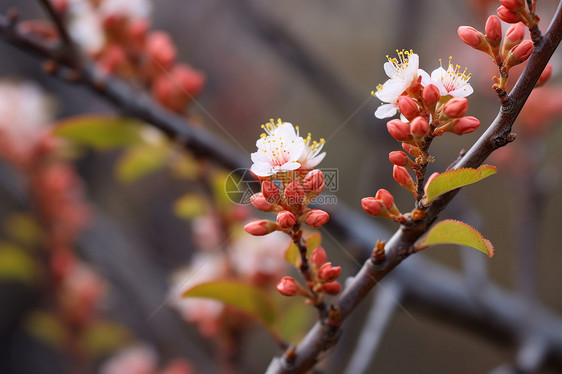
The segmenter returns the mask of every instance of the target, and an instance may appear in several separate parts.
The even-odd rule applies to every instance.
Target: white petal
[[[430,84],[435,84],[434,82],[429,75],[429,74],[422,69],[418,69],[418,75],[422,77],[421,82],[422,86],[424,86],[424,87]]]
[[[296,138],[296,133],[294,128],[292,124],[288,122],[284,122],[280,127],[275,130],[275,136],[279,136],[284,138],[285,142],[293,139]]]
[[[376,119],[377,118],[382,119],[394,116],[397,112],[397,108],[392,104],[384,104],[380,106],[379,106],[375,112]]]
[[[406,81],[408,83],[408,87],[417,77],[419,64],[419,56],[416,54],[411,54],[408,59],[408,65],[404,73],[405,73]]]
[[[464,97],[468,96],[473,93],[473,89],[469,83],[466,83],[466,84],[457,89],[450,92],[448,93],[453,97]]]
[[[384,70],[385,72],[389,78],[392,78],[397,71],[396,67],[391,63],[390,62],[386,62],[383,66],[384,66]]]
[[[269,163],[255,163],[251,166],[251,170],[254,174],[262,177],[266,177],[275,174],[275,171]]]
[[[287,149],[289,153],[289,161],[297,161],[303,153],[305,150],[304,138],[299,137],[295,139],[294,138],[294,143],[291,143],[291,145],[287,147]]]
[[[295,170],[301,167],[301,164],[298,162],[294,161],[290,161],[280,166],[280,170],[283,171],[290,171]]]
[[[302,166],[307,169],[309,169],[313,168],[319,164],[324,158],[326,154],[326,152],[322,152],[322,153],[311,159],[306,161]]]
[[[382,89],[375,91],[375,96],[380,100],[387,103],[391,103],[395,102],[398,98],[409,86],[411,82],[407,82],[400,80],[393,79],[385,82],[383,85]]]
[[[432,80],[437,81],[441,81],[447,74],[446,70],[441,67],[439,67],[432,72],[431,76]]]
[[[253,163],[259,163],[268,162],[270,161],[270,157],[267,152],[263,152],[263,150],[258,150],[257,152],[251,153],[251,159]]]

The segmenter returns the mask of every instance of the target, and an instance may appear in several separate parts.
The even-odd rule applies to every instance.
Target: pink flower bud
[[[421,153],[419,148],[416,146],[406,143],[402,143],[402,148],[407,152],[414,157],[416,157],[420,156]],[[406,166],[404,165],[398,165],[401,166]]]
[[[514,11],[523,7],[524,5],[524,0],[500,0],[501,5],[502,5],[506,8],[512,11]]]
[[[375,195],[375,199],[380,200],[382,201],[384,205],[387,209],[391,209],[394,204],[394,199],[391,193],[384,189],[379,189]]]
[[[288,204],[292,205],[299,204],[303,204],[304,200],[304,191],[303,187],[299,181],[295,180],[290,183],[285,187],[284,191],[284,195],[286,200]]]
[[[384,206],[382,201],[374,198],[375,197],[366,197],[368,198],[363,198],[361,201],[362,208],[363,208],[365,212],[373,216],[378,216],[381,212],[382,211]]]
[[[441,175],[437,172],[434,172],[427,180],[425,185],[424,187],[424,191],[427,195],[427,189],[432,180],[439,175]]]
[[[440,97],[440,92],[437,86],[436,86],[432,84],[428,84],[423,90],[422,94],[422,98],[427,105],[431,107],[432,106],[439,101]]]
[[[256,236],[262,236],[270,233],[276,230],[278,226],[273,222],[266,220],[254,220],[244,226],[244,230],[250,234]]]
[[[320,266],[325,263],[327,259],[327,255],[325,250],[321,247],[316,247],[312,252],[309,259],[311,263],[316,264],[314,265]]]
[[[533,51],[534,48],[533,43],[531,40],[525,40],[518,45],[514,47],[511,51],[516,59],[521,62],[527,60]]]
[[[319,278],[323,281],[327,282],[331,282],[337,279],[341,273],[341,267],[339,266],[333,267],[331,262],[327,262],[320,267],[318,274]]]
[[[552,65],[548,64],[545,68],[541,74],[538,81],[536,85],[537,87],[540,86],[544,85],[549,79],[552,73]]]
[[[181,64],[177,64],[170,70],[170,74],[175,79],[170,79],[170,76],[163,74],[154,79],[152,87],[153,96],[165,107],[176,112],[182,112],[194,96],[198,95],[203,88],[206,79],[204,73],[196,70],[187,65]]]
[[[520,43],[523,39],[525,35],[526,26],[522,23],[518,22],[509,27],[508,31],[506,33],[505,38],[510,42],[516,44]]]
[[[421,138],[425,137],[429,130],[429,125],[426,119],[420,116],[414,118],[410,124],[410,128],[411,132],[414,137]]]
[[[487,51],[489,46],[489,45],[484,35],[474,28],[469,26],[460,26],[457,32],[461,40],[466,44],[476,49],[483,51]]]
[[[290,228],[294,226],[296,222],[296,219],[292,212],[285,210],[280,212],[279,212],[276,219],[278,224],[283,228]]]
[[[472,116],[469,116],[458,119],[455,123],[453,127],[453,133],[460,135],[470,133],[479,128],[480,122],[478,119]]]
[[[415,193],[415,185],[412,178],[408,172],[406,168],[399,166],[394,165],[393,170],[393,178],[402,186],[412,192]]]
[[[295,281],[292,277],[286,276],[281,279],[281,280],[276,286],[278,292],[285,296],[292,296],[296,295],[298,291],[298,287]]]
[[[501,25],[501,21],[497,16],[491,15],[488,19],[486,23],[485,29],[486,37],[491,45],[495,47],[498,47],[500,43],[502,38]]]
[[[329,214],[326,212],[322,210],[318,209],[312,209],[306,216],[305,223],[311,227],[318,228],[322,226],[329,221]]]
[[[147,38],[145,49],[147,54],[163,67],[169,69],[176,59],[177,51],[168,33],[161,31],[157,31],[149,34]],[[158,70],[160,70],[160,66],[157,66]]]
[[[256,193],[250,197],[250,201],[253,206],[259,210],[266,212],[270,211],[272,209],[273,205],[268,202],[264,197],[262,193]]]
[[[261,190],[264,197],[268,202],[272,203],[276,203],[280,198],[280,191],[278,187],[273,182],[269,181],[264,181],[261,186]]]
[[[405,152],[399,151],[393,151],[389,153],[389,159],[392,164],[400,166],[410,167],[413,163],[409,158]]]
[[[318,194],[324,189],[325,185],[325,179],[324,175],[322,171],[318,169],[314,169],[305,176],[303,180],[303,186],[305,193]]]
[[[501,20],[507,23],[516,23],[522,20],[520,14],[509,9],[504,6],[500,6],[497,10],[498,15]]]
[[[399,141],[411,140],[410,127],[408,124],[396,119],[387,122],[387,129],[391,136],[395,139]]]
[[[399,109],[401,114],[408,119],[411,119],[419,115],[419,108],[415,101],[409,97],[403,95],[398,98],[398,103]]]
[[[325,293],[329,295],[337,295],[341,290],[341,285],[337,282],[336,281],[332,282],[326,283],[322,285],[322,291]]]
[[[463,97],[457,97],[453,98],[446,103],[443,110],[444,114],[451,118],[459,118],[463,117],[466,113],[468,109],[468,100]]]

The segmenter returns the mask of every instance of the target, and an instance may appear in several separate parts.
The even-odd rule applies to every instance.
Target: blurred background
[[[420,56],[420,68],[430,72],[450,57],[469,72],[475,92],[469,97],[469,114],[478,117],[483,125],[476,132],[460,137],[448,133],[431,147],[436,159],[429,172],[443,170],[477,139],[497,114],[499,104],[491,87],[494,67],[489,57],[464,45],[457,36],[457,27],[468,24],[482,31],[487,18],[499,5],[497,1],[408,0],[354,1],[158,0],[152,2],[151,29],[168,32],[177,49],[177,58],[204,72],[207,81],[196,102],[189,106],[188,116],[227,141],[234,140],[249,156],[261,131],[259,125],[277,117],[300,126],[302,132],[325,138],[327,155],[320,167],[338,169],[337,201],[360,213],[360,199],[384,188],[393,193],[398,207],[407,212],[412,205],[410,194],[394,183],[387,153],[399,147],[373,113],[379,102],[370,92],[386,80],[382,64],[399,49],[411,49]],[[83,183],[83,194],[91,209],[91,220],[77,240],[76,254],[102,278],[104,293],[99,312],[112,323],[106,330],[98,329],[92,344],[106,345],[91,359],[68,365],[68,349],[52,343],[52,320],[30,329],[29,314],[50,302],[43,287],[0,277],[0,373],[35,373],[98,372],[125,347],[136,347],[139,357],[149,357],[160,368],[170,368],[175,359],[186,360],[195,372],[208,373],[224,371],[216,362],[217,342],[204,338],[196,326],[187,322],[167,303],[173,285],[172,274],[194,259],[193,222],[174,215],[173,204],[194,183],[175,178],[165,171],[157,171],[133,183],[122,183],[111,173],[122,152],[86,150],[72,160]],[[562,309],[560,265],[562,261],[558,213],[562,207],[559,164],[562,156],[562,116],[561,51],[552,58],[553,75],[542,93],[515,124],[516,142],[487,162],[499,167],[498,175],[463,190],[441,217],[461,219],[477,228],[496,246],[495,257],[488,261],[467,248],[439,247],[420,254],[461,273],[474,266],[503,288],[516,291],[560,314]],[[367,372],[468,373],[490,372],[513,359],[516,348],[505,339],[489,339],[460,325],[443,321],[442,316],[407,303],[407,299],[391,320]],[[70,84],[44,74],[41,68],[42,61],[1,41],[0,77],[34,82],[48,95],[56,120],[91,113],[124,114],[85,87]],[[280,353],[275,342],[259,324],[247,324],[240,346],[239,360],[243,373],[263,373],[273,356]],[[28,210],[26,185],[6,160],[0,169],[0,211],[6,237],[14,213]],[[320,366],[328,373],[343,372],[372,302],[366,300],[346,325],[339,345]],[[332,262],[341,265],[346,276],[355,274],[366,255],[343,242],[357,260],[352,261],[335,240],[325,235],[323,243]],[[0,13],[17,6],[22,19],[47,19],[40,6],[33,0],[0,0]],[[543,34],[558,3],[546,0],[537,2]],[[303,311],[295,317],[303,320],[302,333],[313,323],[314,311]],[[517,250],[523,232],[536,237],[523,250]],[[390,234],[396,228],[392,223],[379,222]],[[548,366],[535,372],[551,373],[560,372]]]

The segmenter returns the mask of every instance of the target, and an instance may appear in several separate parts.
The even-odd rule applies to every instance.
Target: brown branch
[[[208,131],[200,128],[196,129],[182,117],[170,113],[162,109],[145,96],[141,96],[127,85],[118,79],[100,75],[92,64],[87,64],[75,82],[88,86],[128,113],[157,127],[192,151],[196,156],[210,159],[225,167],[233,170],[245,167],[249,164],[247,155],[240,153]],[[511,127],[514,121],[553,52],[562,38],[562,16],[560,6],[549,29],[534,51],[525,70],[496,119],[485,133],[458,163],[455,167],[475,167],[481,164],[491,152],[512,140]],[[348,317],[373,286],[404,259],[411,246],[429,227],[437,217],[438,213],[449,203],[457,191],[453,191],[437,199],[429,209],[424,220],[417,222],[407,222],[391,239],[386,245],[387,255],[384,261],[375,262],[369,259],[352,282],[344,291],[336,305],[342,320]],[[317,323],[296,349],[291,350],[291,356],[274,360],[268,372],[304,372],[315,364],[320,354],[335,344],[339,331],[338,326]],[[7,17],[0,16],[0,35],[13,44],[41,56],[55,61],[64,66],[72,68],[72,64],[58,50],[31,35],[21,34]],[[331,226],[349,232],[354,230],[350,222],[346,222],[345,215],[332,214]]]

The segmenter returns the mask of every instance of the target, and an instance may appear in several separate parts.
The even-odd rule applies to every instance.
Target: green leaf
[[[432,180],[427,188],[426,196],[427,202],[430,202],[440,195],[450,191],[467,185],[475,183],[497,172],[497,168],[490,165],[483,165],[476,169],[468,168],[455,169],[447,171],[439,175]]]
[[[57,125],[54,130],[55,135],[92,147],[99,150],[107,150],[138,143],[143,141],[140,132],[142,128],[141,123],[134,120],[112,116],[94,115],[83,115],[64,120]]]
[[[282,301],[285,305],[280,314],[279,330],[285,341],[293,342],[301,340],[314,322],[314,313],[312,313],[310,306],[305,303],[304,304],[300,298],[289,298],[282,296]]]
[[[123,326],[107,321],[99,321],[87,327],[80,337],[81,347],[90,357],[95,358],[108,354],[120,348],[132,339],[131,333]]]
[[[289,246],[285,252],[285,259],[288,263],[297,266],[295,267],[299,267],[300,263],[300,255],[299,250],[295,243],[291,242]]]
[[[51,313],[41,311],[37,311],[30,314],[26,319],[24,325],[27,332],[36,338],[58,349],[63,349],[69,340],[70,335],[64,324],[56,317]]]
[[[185,194],[175,201],[174,206],[174,213],[180,218],[187,219],[191,219],[198,216],[204,214],[207,209],[206,201],[203,197],[197,194],[191,193]]]
[[[435,244],[454,244],[466,246],[474,248],[486,254],[491,258],[494,254],[494,248],[491,242],[483,237],[480,233],[468,224],[454,220],[443,220],[434,226],[413,245],[419,249],[423,249]]]
[[[30,249],[36,247],[41,241],[42,232],[40,227],[30,214],[23,212],[17,212],[11,214],[5,218],[4,225],[4,229],[8,237],[9,237],[26,248]]]
[[[170,150],[166,143],[156,145],[150,144],[141,144],[132,146],[123,153],[116,164],[115,173],[118,180],[125,183],[132,183],[149,174],[166,166]]]
[[[277,309],[267,294],[260,289],[250,285],[242,283],[225,281],[214,281],[203,283],[195,286],[183,293],[183,297],[199,297],[215,299],[245,312],[268,327],[272,327],[275,323],[277,319]]]
[[[28,255],[25,251],[14,245],[6,243],[0,243],[0,279],[4,279],[17,280],[27,284],[32,284],[37,279],[39,268],[37,262],[32,256]]]

